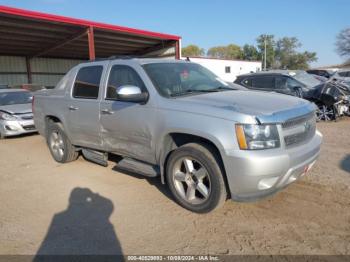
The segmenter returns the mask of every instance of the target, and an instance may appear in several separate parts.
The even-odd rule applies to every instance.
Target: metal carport
[[[28,83],[32,82],[31,60],[37,58],[50,58],[90,60],[118,55],[164,57],[171,56],[178,59],[180,56],[180,37],[178,36],[141,30],[125,27],[55,15],[21,9],[4,6],[0,6],[0,56],[18,56],[25,57],[26,63],[26,72],[28,76]]]

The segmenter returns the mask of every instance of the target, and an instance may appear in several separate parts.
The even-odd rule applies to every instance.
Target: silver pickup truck
[[[117,168],[153,177],[159,176],[162,182],[168,185],[176,201],[184,207],[194,212],[203,213],[211,211],[220,206],[229,198],[239,201],[254,200],[274,193],[303,176],[315,162],[320,150],[322,136],[316,129],[315,106],[308,101],[285,95],[242,90],[230,86],[205,68],[197,64],[185,61],[150,59],[115,59],[83,63],[71,69],[62,79],[53,90],[41,90],[35,95],[33,106],[35,124],[40,134],[46,137],[47,143],[53,157],[58,162],[63,163],[75,160],[81,154],[89,160],[107,166],[109,153],[118,155]]]

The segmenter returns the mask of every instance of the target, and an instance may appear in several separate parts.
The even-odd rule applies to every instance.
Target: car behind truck
[[[274,193],[303,176],[315,162],[319,154],[322,136],[316,129],[315,106],[306,100],[284,95],[252,91],[236,90],[203,67],[194,63],[182,61],[151,59],[114,59],[83,63],[71,69],[53,89],[40,91],[35,95],[33,105],[35,125],[40,133],[45,137],[53,158],[60,163],[72,162],[81,154],[91,161],[107,166],[109,153],[121,156],[116,165],[120,168],[152,177],[159,176],[162,182],[168,185],[176,201],[182,206],[194,212],[202,213],[209,212],[221,206],[228,198],[239,201],[254,200]]]

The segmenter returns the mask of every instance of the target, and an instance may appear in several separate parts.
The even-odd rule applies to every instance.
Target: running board
[[[93,150],[89,149],[82,149],[82,153],[85,158],[90,161],[98,164],[102,166],[107,167],[108,165],[108,154],[103,152]]]
[[[149,177],[155,177],[159,175],[160,173],[159,167],[157,166],[138,161],[130,158],[124,158],[118,162],[116,166],[116,167],[126,171],[128,171],[142,175]]]

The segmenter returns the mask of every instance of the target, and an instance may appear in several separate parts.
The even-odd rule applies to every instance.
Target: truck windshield
[[[1,92],[0,95],[0,106],[12,105],[19,104],[26,104],[31,103],[32,99],[32,94],[29,92]]]
[[[145,64],[143,67],[158,91],[162,96],[169,97],[181,96],[201,93],[225,91],[226,90],[236,90],[231,87],[224,81],[205,68],[197,64],[191,63],[152,63],[150,64]]]

